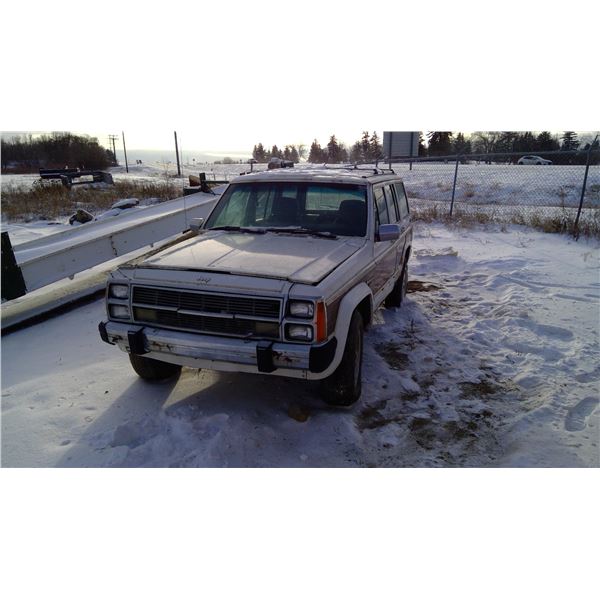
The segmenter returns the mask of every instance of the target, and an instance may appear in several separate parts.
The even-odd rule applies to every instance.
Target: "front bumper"
[[[211,368],[217,370],[265,373],[315,379],[329,367],[334,359],[338,342],[335,337],[320,345],[313,345],[239,339],[183,332],[109,321],[99,323],[100,336],[106,343],[118,345],[124,351],[135,354],[148,355],[159,360],[200,368]]]

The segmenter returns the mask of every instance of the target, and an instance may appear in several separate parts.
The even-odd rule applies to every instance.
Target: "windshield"
[[[249,183],[231,184],[206,223],[206,228],[225,228],[242,227],[278,229],[284,228],[304,229],[310,232],[328,232],[336,235],[365,237],[367,217],[366,187],[351,184],[305,183],[272,182],[268,183]]]

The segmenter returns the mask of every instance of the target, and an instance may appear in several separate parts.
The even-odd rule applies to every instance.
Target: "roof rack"
[[[374,175],[388,173],[395,174],[395,171],[391,168],[378,167],[378,162],[383,161],[383,159],[371,162],[346,164],[332,166],[328,166],[328,163],[324,163],[321,167],[325,169],[340,170],[340,169],[347,170],[351,170],[372,171]],[[374,164],[374,167],[369,166],[367,165]]]

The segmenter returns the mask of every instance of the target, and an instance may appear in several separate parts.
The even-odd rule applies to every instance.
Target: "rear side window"
[[[394,186],[396,193],[397,202],[400,213],[400,217],[402,220],[408,217],[409,211],[404,185],[401,183],[395,183]]]
[[[393,185],[389,184],[391,185],[386,185],[384,189],[387,203],[388,211],[390,218],[391,222],[397,222],[400,220],[400,216],[393,189]]]
[[[374,188],[374,194],[375,204],[378,216],[378,221],[380,225],[389,224],[390,222],[385,195],[382,187]]]

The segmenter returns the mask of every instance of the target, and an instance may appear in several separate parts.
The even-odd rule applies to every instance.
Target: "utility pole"
[[[115,142],[118,138],[118,135],[111,134],[108,136],[109,140],[109,145],[113,144],[112,145],[112,149],[115,162],[118,166],[118,162],[116,154],[116,149]]]
[[[125,138],[123,130],[122,132],[122,137],[124,153],[125,158],[126,170],[127,174],[129,172],[128,167],[127,155],[126,151]]]
[[[174,130],[175,147],[176,151],[177,163],[178,176],[181,177],[181,171],[179,154],[178,147],[177,133]]]

